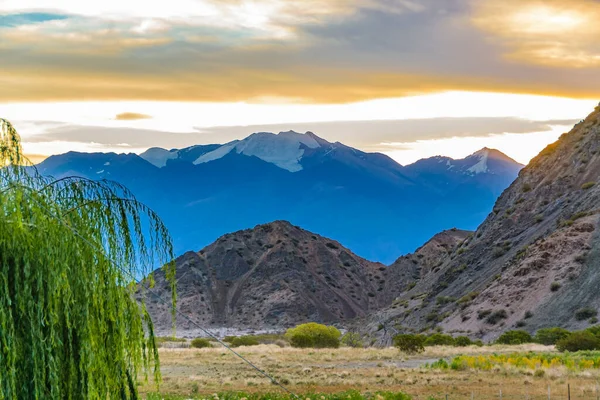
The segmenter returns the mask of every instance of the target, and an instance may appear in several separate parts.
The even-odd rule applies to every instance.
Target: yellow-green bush
[[[335,348],[339,347],[340,343],[341,332],[337,328],[316,323],[308,323],[297,326],[297,327],[288,329],[285,336],[290,342],[293,347],[308,348]]]
[[[205,338],[196,338],[191,341],[191,347],[196,348],[207,348],[212,347],[209,340]]]

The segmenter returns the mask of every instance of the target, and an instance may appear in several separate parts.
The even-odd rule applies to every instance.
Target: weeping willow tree
[[[159,379],[159,360],[150,319],[143,302],[136,301],[137,286],[134,277],[147,274],[154,265],[164,265],[168,275],[174,283],[174,268],[170,238],[167,230],[155,213],[141,203],[124,187],[116,183],[75,178],[53,180],[41,176],[23,155],[18,134],[8,121],[0,118],[0,399],[136,399],[138,377]]]

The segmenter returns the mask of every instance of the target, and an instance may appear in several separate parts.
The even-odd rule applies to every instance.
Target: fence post
[[[548,400],[551,400],[551,389],[549,384],[548,387]]]
[[[471,400],[474,400],[474,393],[472,390],[471,395]]]
[[[502,400],[502,389],[500,389],[499,395],[499,399]]]
[[[571,400],[571,395],[570,384],[568,384],[568,400]]]

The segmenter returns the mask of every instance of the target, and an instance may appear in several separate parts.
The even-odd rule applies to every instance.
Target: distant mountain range
[[[432,157],[404,167],[383,154],[363,152],[340,143],[331,143],[310,132],[302,134],[291,131],[278,133],[255,133],[242,140],[220,145],[202,145],[170,150],[152,148],[142,154],[88,153],[71,152],[46,159],[38,167],[41,173],[59,178],[68,175],[76,175],[94,179],[110,179],[124,184],[161,216],[172,232],[178,254],[204,247],[223,234],[276,220],[284,220],[335,239],[365,259],[391,263],[400,255],[411,252],[435,233],[449,228],[474,229],[485,219],[497,198],[514,180],[523,166],[496,150],[485,148],[460,161],[445,157]]]
[[[489,215],[475,232],[450,228],[435,235],[413,253],[402,256],[387,266],[364,259],[334,240],[307,231],[284,221],[278,221],[225,235],[199,252],[188,252],[176,260],[180,310],[205,326],[241,332],[267,330],[281,331],[296,324],[311,321],[333,324],[359,332],[372,343],[390,344],[394,334],[438,331],[491,341],[507,330],[524,329],[532,333],[541,328],[560,326],[569,329],[583,329],[596,324],[600,310],[600,110],[599,105],[592,114],[535,157],[497,201]],[[462,193],[479,194],[470,187],[478,176],[493,176],[504,168],[510,170],[511,160],[493,150],[485,149],[464,160],[456,161],[438,157],[394,170],[414,186],[402,183],[409,193],[429,194],[418,199],[432,208],[431,199],[452,198],[448,193],[459,193],[456,174],[464,179]],[[149,310],[159,332],[168,332],[170,328],[170,309],[150,301]],[[159,269],[155,274],[157,291],[168,298],[169,285]],[[431,226],[431,213],[425,213],[422,206],[413,201],[413,212]],[[178,322],[179,335],[193,336],[199,334],[183,320]],[[412,225],[400,225],[397,230],[405,237],[416,231]],[[296,170],[305,165],[300,158],[299,166],[289,163],[285,165]],[[365,230],[362,237],[371,244],[373,239]],[[357,224],[363,224],[361,217],[351,220]]]

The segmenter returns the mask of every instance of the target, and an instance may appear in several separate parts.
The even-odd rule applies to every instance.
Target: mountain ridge
[[[177,254],[208,244],[224,234],[275,220],[285,220],[335,239],[365,258],[390,263],[400,255],[410,253],[435,233],[454,226],[464,229],[474,229],[490,211],[497,197],[516,177],[522,166],[513,162],[487,161],[485,170],[476,175],[465,170],[480,162],[480,158],[445,161],[430,159],[404,167],[381,153],[367,153],[340,143],[331,143],[312,133],[302,134],[287,132],[282,135],[273,146],[267,142],[280,136],[274,134],[258,135],[259,142],[234,150],[242,141],[233,142],[223,150],[224,145],[199,145],[177,150],[151,149],[144,156],[155,164],[135,154],[71,153],[51,157],[37,166],[41,173],[59,178],[68,175],[77,175],[92,179],[110,179],[124,184],[142,201],[158,212],[172,232]],[[215,160],[196,164],[196,160],[208,155]],[[310,139],[311,147],[300,143],[299,137],[304,141]],[[286,148],[286,152],[278,153],[280,145]]]
[[[375,332],[382,320],[401,331],[441,329],[454,334],[465,334],[488,340],[496,339],[504,330],[523,329],[533,332],[541,327],[558,326],[570,329],[579,329],[589,326],[591,320],[575,318],[578,310],[591,307],[597,313],[600,308],[600,274],[596,273],[600,259],[600,105],[588,117],[547,147],[520,172],[519,176],[498,199],[492,211],[473,236],[441,261],[439,268],[417,282],[414,287],[400,296],[399,301],[410,302],[406,310],[382,309],[371,321],[366,331]],[[379,337],[383,343],[389,343],[390,335]]]

